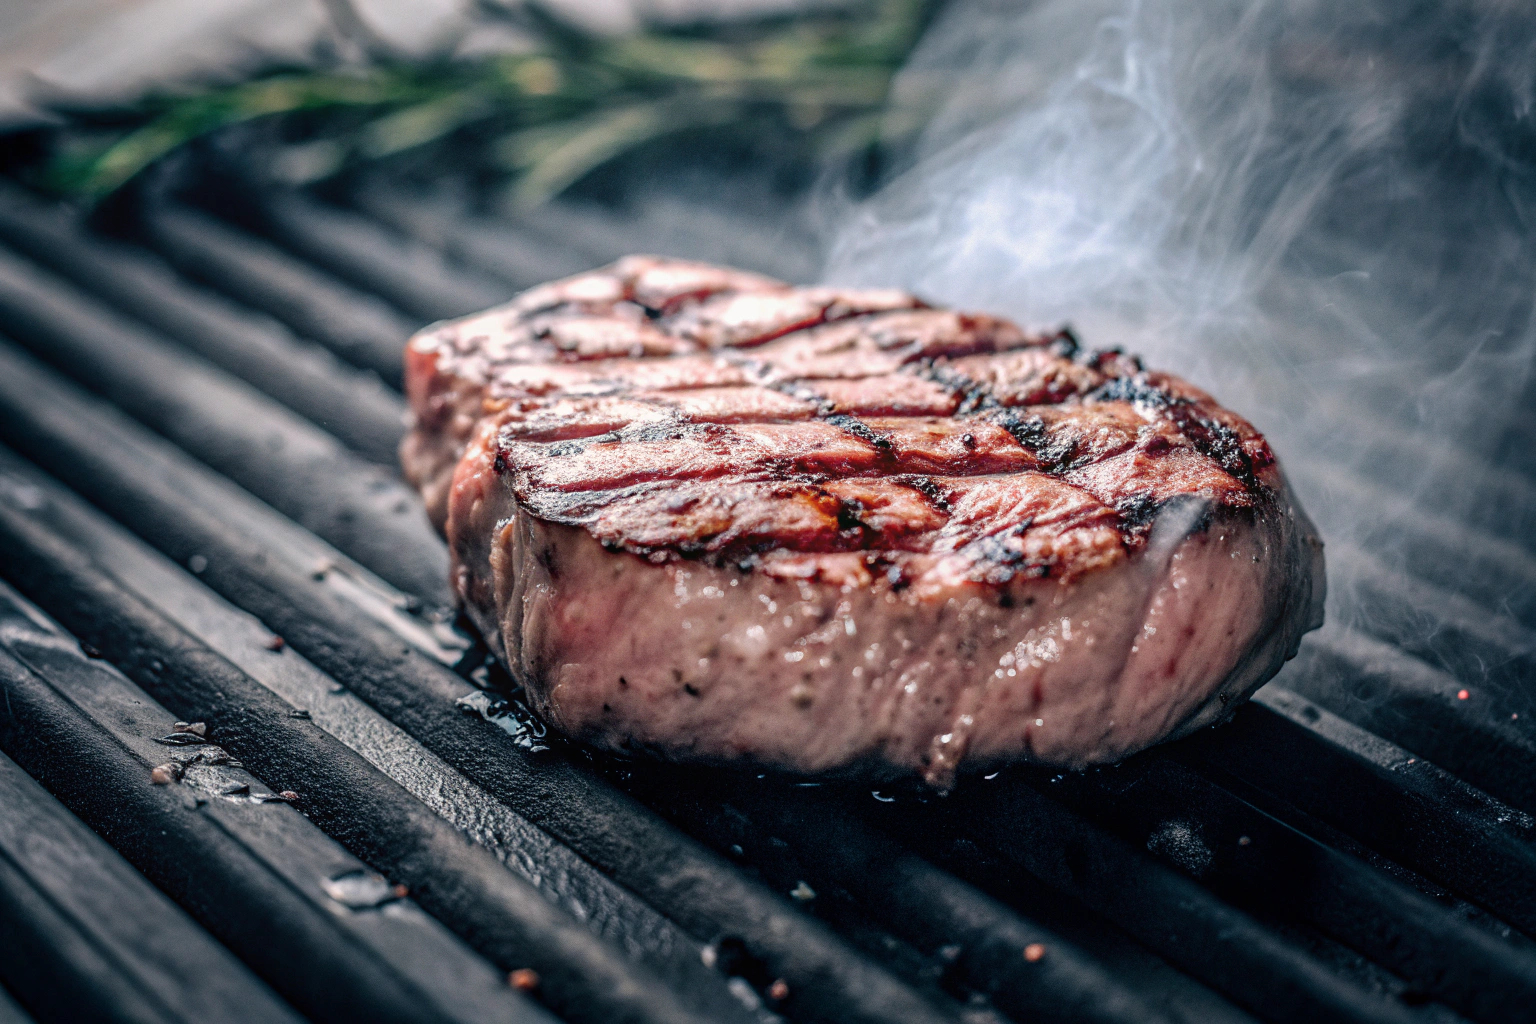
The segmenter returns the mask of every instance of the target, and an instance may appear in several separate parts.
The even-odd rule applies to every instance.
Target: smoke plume
[[[1387,644],[1428,669],[1420,688],[1475,687],[1476,705],[1504,730],[1536,716],[1529,682],[1536,609],[1533,372],[1536,248],[1536,16],[1515,2],[1136,0],[1046,0],[1037,4],[956,2],[933,27],[896,84],[904,102],[936,104],[937,114],[905,165],[869,199],[844,207],[823,276],[837,283],[905,286],[938,302],[1004,314],[1038,327],[1070,322],[1091,347],[1121,346],[1204,387],[1266,431],[1330,547],[1330,626],[1309,645],[1360,667]]]

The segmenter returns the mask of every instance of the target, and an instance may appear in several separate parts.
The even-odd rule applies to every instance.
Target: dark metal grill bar
[[[791,988],[787,1011],[822,1020],[950,1019],[900,983],[721,861],[570,763],[524,757],[509,749],[503,732],[486,722],[444,712],[466,689],[462,681],[354,607],[336,600],[309,572],[279,562],[272,552],[230,527],[231,496],[209,488],[200,472],[171,450],[149,459],[141,453],[156,446],[131,425],[108,417],[33,366],[0,350],[0,398],[5,406],[0,435],[36,463],[48,465],[73,488],[176,561],[185,564],[195,554],[207,559],[201,578],[227,599],[255,614],[305,656],[484,789],[577,851],[697,937],[741,936]]]
[[[0,987],[0,1024],[36,1024],[33,1020],[13,999],[4,989]]]
[[[1161,1021],[1169,1018],[1120,984],[1111,974],[1059,936],[1024,919],[982,893],[932,866],[860,821],[861,791],[853,801],[824,798],[811,787],[798,788],[790,798],[777,785],[759,791],[743,790],[743,779],[730,773],[716,780],[683,779],[683,773],[658,769],[637,778],[632,790],[647,804],[720,851],[756,866],[770,883],[787,892],[803,881],[814,883],[815,892],[842,890],[852,895],[857,914],[874,920],[926,955],[948,965],[950,973],[1017,1019],[1045,1018],[1090,1021]],[[1050,950],[1050,957],[1031,962],[1026,951],[1034,943]]]
[[[485,846],[558,905],[585,922],[597,933],[683,991],[706,998],[708,985],[720,986],[721,978],[702,971],[700,943],[689,939],[663,918],[580,859],[479,790],[288,647],[275,653],[270,647],[273,634],[253,618],[227,604],[192,577],[9,452],[0,447],[0,496],[89,557],[93,563],[201,640],[292,705],[309,711],[314,723],[354,749],[448,821]]]
[[[1507,1019],[1536,1003],[1536,957],[1456,918],[1446,908],[1359,861],[1300,832],[1162,756],[1154,755],[1112,772],[1060,778],[1053,790],[1074,810],[1136,844],[1159,852],[1162,858],[1238,904],[1269,915],[1302,920],[1407,979],[1415,990],[1482,1019]]]
[[[430,321],[472,313],[508,300],[514,290],[506,284],[463,267],[452,267],[438,251],[385,229],[381,224],[361,219],[296,194],[268,196],[261,201],[258,213],[263,225],[281,244],[340,278],[371,293],[384,296],[411,315]]]
[[[239,810],[259,810],[265,815],[282,813],[280,808],[246,804],[242,809],[211,798],[199,806],[191,788],[148,785],[155,750],[131,750],[126,744],[152,749],[151,729],[166,729],[175,718],[161,711],[156,725],[136,720],[141,709],[155,710],[151,701],[134,706],[132,696],[114,701],[95,665],[67,664],[61,651],[46,659],[47,681],[33,671],[43,656],[37,645],[24,666],[9,650],[0,653],[0,674],[11,709],[0,740],[7,754],[33,775],[46,779],[57,797],[307,1016],[356,1017],[385,1021],[452,1020],[341,926],[336,916],[275,871],[242,840]],[[59,690],[60,685],[77,698],[89,699],[105,720],[123,730],[111,732]],[[266,789],[239,770],[219,771],[229,785],[248,785],[255,794]],[[347,857],[337,866],[361,871],[362,865]]]
[[[986,890],[1021,870],[1072,895],[1196,977],[1259,1016],[1281,1020],[1405,1022],[1414,1018],[1399,1004],[1344,981],[1260,922],[1223,903],[1180,872],[1158,863],[1028,787],[1015,785],[975,792],[934,811],[919,827],[888,812],[886,824],[896,835]],[[970,843],[947,843],[941,836],[961,834],[962,824]]]
[[[580,926],[566,919],[539,894],[360,757],[307,720],[294,717],[292,707],[122,589],[79,552],[16,513],[0,508],[0,534],[8,542],[18,578],[32,581],[32,595],[84,641],[93,645],[174,712],[208,722],[211,737],[272,781],[303,792],[305,812],[370,865],[409,885],[425,907],[505,968],[532,967],[539,972],[544,999],[566,1018],[591,1021],[702,1021],[678,1003],[672,992],[638,973]],[[415,974],[413,961],[424,953],[417,948],[390,965],[404,976]],[[731,1009],[727,996],[710,1007],[710,1017],[717,1020]],[[432,977],[452,966],[440,955]]]
[[[1490,457],[1496,461],[1526,475],[1527,479],[1536,478],[1536,448],[1529,441],[1536,434],[1536,412],[1532,412],[1533,399],[1532,388],[1528,382],[1523,403],[1512,410],[1509,423],[1504,432],[1491,446]]]
[[[1401,481],[1386,481],[1333,465],[1302,463],[1294,467],[1294,476],[1317,492],[1348,500],[1362,495],[1376,501],[1370,507],[1381,514],[1409,519],[1420,518],[1426,523],[1448,522],[1455,534],[1468,534],[1473,538],[1488,536],[1519,547],[1529,556],[1533,553],[1532,538],[1536,536],[1536,506],[1502,505],[1483,502],[1480,488],[1466,487],[1466,493],[1479,495],[1477,505],[1470,505],[1467,495],[1454,495],[1433,504],[1434,513],[1425,510],[1425,496],[1400,490]]]
[[[274,247],[201,212],[181,207],[157,209],[148,219],[146,229],[153,243],[178,270],[275,317],[300,335],[319,342],[353,365],[374,371],[389,385],[399,388],[401,344],[417,326],[382,301],[351,289]]]
[[[1371,612],[1365,625],[1373,634],[1431,664],[1439,664],[1460,681],[1510,692],[1519,701],[1511,706],[1522,711],[1536,711],[1536,702],[1519,690],[1522,682],[1536,677],[1536,633],[1507,617],[1488,612],[1470,600],[1404,573],[1388,569],[1372,556],[1345,544],[1329,548],[1330,565],[1354,584],[1358,597]],[[1425,609],[1434,609],[1435,627],[1427,629]]]
[[[1506,538],[1471,530],[1466,526],[1422,507],[1410,498],[1335,468],[1311,467],[1308,473],[1323,493],[1353,507],[1372,508],[1374,521],[1357,542],[1400,554],[1407,569],[1421,580],[1463,590],[1465,596],[1481,603],[1490,614],[1507,614],[1529,626],[1536,621],[1536,558],[1523,546],[1521,538]]]
[[[1313,465],[1306,469],[1317,490],[1351,507],[1371,508],[1375,523],[1359,539],[1383,550],[1400,552],[1414,573],[1427,581],[1480,581],[1471,597],[1495,604],[1493,611],[1507,610],[1529,623],[1536,614],[1536,557],[1525,547],[1526,538],[1508,538],[1470,529],[1466,525],[1428,508],[1415,499],[1333,467]]]
[[[1481,693],[1461,699],[1462,684],[1453,677],[1401,652],[1385,642],[1348,630],[1338,630],[1305,644],[1287,675],[1288,687],[1351,721],[1443,767],[1520,810],[1536,813],[1536,743],[1512,722],[1494,720],[1483,705]]]
[[[1412,389],[1399,380],[1388,378],[1385,389],[1381,382],[1352,382],[1358,389],[1350,393],[1355,400],[1346,405],[1331,404],[1314,412],[1324,416],[1340,441],[1339,449],[1329,452],[1331,462],[1391,490],[1401,490],[1406,483],[1445,478],[1451,474],[1467,477],[1472,485],[1453,495],[1437,494],[1439,507],[1454,507],[1458,519],[1472,519],[1484,528],[1507,531],[1517,541],[1529,538],[1528,519],[1509,524],[1503,514],[1465,515],[1470,510],[1459,506],[1460,499],[1474,495],[1480,506],[1523,514],[1536,505],[1536,487],[1524,473],[1492,461],[1487,450],[1470,448],[1457,441],[1401,430],[1402,415],[1392,412]],[[1406,495],[1418,500],[1425,496],[1421,493]]]
[[[1536,928],[1536,820],[1493,799],[1434,764],[1395,746],[1281,688],[1264,689],[1222,729],[1196,737],[1172,755],[1215,777],[1233,777],[1319,819],[1411,869],[1494,912],[1531,934]]]
[[[193,288],[145,249],[85,233],[70,216],[25,195],[14,187],[0,182],[0,238],[44,266],[254,386],[326,430],[369,459],[395,467],[404,410],[398,394],[383,387],[375,375],[346,365],[325,348],[299,340],[275,321],[242,308],[209,291]]]
[[[406,590],[442,605],[449,604],[446,554],[419,513],[414,497],[392,474],[349,453],[338,442],[258,392],[201,361],[178,352],[66,283],[0,252],[0,310],[15,338],[86,386],[102,394],[184,448],[353,557],[383,567],[385,577]],[[313,502],[310,495],[323,492],[330,496],[324,503]]]
[[[494,275],[519,288],[604,263],[636,251],[745,266],[791,281],[811,281],[819,268],[814,242],[817,227],[782,207],[764,208],[761,195],[705,193],[685,196],[660,194],[637,196],[624,212],[592,204],[555,203],[509,217],[494,206],[469,208],[460,196],[406,189],[384,178],[362,181],[343,198],[351,207],[391,225],[400,233],[436,247],[461,264]],[[525,252],[546,256],[528,261]]]
[[[603,262],[601,255],[573,249],[568,240],[562,243],[537,236],[520,226],[498,223],[494,228],[452,214],[431,197],[405,196],[388,183],[369,183],[356,191],[352,201],[365,213],[403,235],[436,248],[457,265],[476,269],[520,290],[544,281],[584,271]]]
[[[278,997],[9,758],[0,753],[0,925],[0,978],[37,1012],[51,1017],[146,1022],[217,1020],[287,1024],[299,1020]],[[22,1010],[0,991],[0,1022],[20,1015]]]
[[[1438,490],[1417,494],[1454,508],[1456,516],[1479,505],[1482,484],[1486,479],[1499,489],[1505,481],[1512,482],[1516,492],[1529,495],[1536,486],[1536,466],[1529,442],[1536,420],[1531,411],[1536,392],[1530,377],[1525,377],[1521,393],[1490,394],[1484,412],[1489,414],[1488,424],[1495,432],[1477,437],[1475,441],[1446,438],[1445,442],[1466,455],[1466,464],[1453,467],[1471,486]],[[1431,434],[1431,451],[1437,450],[1433,421],[1418,423],[1428,412],[1417,405],[1426,383],[1423,372],[1429,368],[1409,362],[1392,372],[1352,378],[1350,382],[1364,404],[1391,419],[1419,425]],[[1411,477],[1398,483],[1415,483],[1420,478]],[[1441,372],[1451,372],[1451,365],[1443,365]]]

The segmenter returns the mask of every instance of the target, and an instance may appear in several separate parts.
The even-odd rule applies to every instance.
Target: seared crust
[[[746,760],[819,771],[875,761],[917,768],[942,783],[960,763],[1025,755],[1071,765],[1112,758],[1216,717],[1275,671],[1321,614],[1321,545],[1293,502],[1265,438],[1202,391],[1117,351],[1083,352],[1069,331],[1030,335],[1004,320],[931,308],[903,292],[794,288],[751,274],[648,257],[630,257],[604,269],[531,290],[500,309],[427,329],[407,347],[407,387],[416,422],[403,447],[404,466],[449,538],[459,595],[546,715],[569,732],[598,742],[720,761]],[[755,650],[764,626],[731,633],[752,614],[793,601],[825,626],[835,606],[850,637],[891,630],[882,675],[843,677],[861,693],[902,669],[903,693],[935,689],[920,711],[893,707],[875,732],[824,721],[785,748],[781,729],[808,721],[805,696],[840,673],[837,649],[791,674],[774,652],[743,654],[735,665],[795,707],[789,716],[756,708],[752,690],[726,681],[722,649]],[[720,603],[719,636],[672,637],[643,617],[669,594],[682,610],[691,586]],[[1060,628],[1075,645],[1066,655],[1034,658],[1035,637]],[[1029,721],[971,725],[989,701]],[[655,710],[688,675],[680,720]],[[955,607],[974,633],[953,636]],[[821,643],[815,630],[784,644]]]
[[[1253,427],[1177,377],[1143,371],[1138,361],[1115,352],[1082,353],[1069,332],[1030,336],[1006,321],[933,309],[900,292],[796,288],[718,268],[634,256],[606,269],[531,291],[499,310],[430,329],[410,343],[412,399],[419,433],[440,444],[445,420],[457,417],[460,444],[481,421],[495,424],[495,463],[521,504],[551,522],[584,527],[606,546],[651,558],[701,558],[750,568],[763,554],[866,551],[881,571],[904,562],[888,555],[948,552],[958,537],[1016,539],[979,545],[973,557],[1002,559],[977,578],[1015,572],[1071,578],[1141,544],[1158,510],[1173,499],[1198,497],[1210,518],[1249,514],[1275,503],[1274,455]],[[427,466],[407,464],[428,494],[439,494],[459,452],[451,445]],[[1068,522],[1091,524],[1099,545],[1045,543]],[[994,496],[1027,493],[1028,505]]]

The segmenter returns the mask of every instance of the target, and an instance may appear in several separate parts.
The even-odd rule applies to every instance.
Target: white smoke
[[[1520,581],[1481,579],[1412,551],[1391,517],[1440,516],[1519,546],[1536,537],[1536,504],[1528,481],[1489,460],[1531,410],[1536,272],[1536,13],[1515,2],[1143,0],[1048,0],[1033,4],[958,1],[935,24],[898,81],[898,97],[936,102],[938,112],[902,171],[839,217],[824,278],[837,283],[905,286],[938,302],[1008,315],[1033,326],[1072,322],[1090,347],[1122,346],[1205,387],[1266,431],[1331,546],[1331,626],[1405,630],[1404,623],[1374,624],[1381,569],[1415,575],[1437,594],[1457,592],[1497,613]],[[1443,609],[1423,606],[1421,628],[1434,632]]]

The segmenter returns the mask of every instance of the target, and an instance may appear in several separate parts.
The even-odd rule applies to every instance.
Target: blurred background
[[[384,174],[457,196],[478,208],[525,213],[566,192],[644,217],[649,206],[687,196],[767,222],[783,221],[790,207],[781,201],[838,168],[867,181],[888,145],[911,136],[924,119],[920,97],[889,105],[889,84],[935,11],[927,0],[846,4],[775,0],[718,3],[579,0],[548,4],[285,1],[281,3],[12,5],[0,65],[0,123],[10,122],[18,157],[32,138],[48,151],[29,173],[40,188],[95,203],[112,196],[156,162],[182,163],[221,148],[241,151],[243,172],[283,186],[355,187],[361,176]],[[785,223],[753,225],[762,250],[736,259],[772,263],[787,275],[806,280],[818,272],[816,245],[792,214]],[[659,213],[656,247],[667,248],[666,233],[688,230],[679,217]],[[730,246],[732,232],[717,225],[696,232]],[[50,131],[64,117],[70,129]]]

